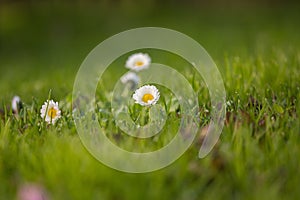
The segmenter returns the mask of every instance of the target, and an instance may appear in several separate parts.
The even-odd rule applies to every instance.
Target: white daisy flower
[[[53,125],[61,116],[61,112],[58,106],[58,102],[53,102],[55,101],[51,100],[48,102],[48,100],[47,100],[42,107],[40,111],[41,116],[48,124],[52,123]]]
[[[151,85],[145,85],[136,90],[134,94],[133,93],[133,98],[135,101],[135,103],[137,103],[143,106],[150,106],[156,104],[160,97],[160,94],[158,90],[155,86]]]
[[[140,79],[136,73],[132,72],[127,72],[127,73],[123,75],[120,79],[123,84],[125,84],[129,82],[133,83],[134,85],[138,85],[138,84],[140,80]]]
[[[141,53],[137,53],[132,55],[127,59],[126,63],[126,67],[130,69],[135,71],[139,71],[145,69],[147,69],[151,63],[151,59],[149,55],[147,54]]]
[[[21,104],[21,100],[19,96],[14,96],[12,100],[12,103],[11,104],[13,113],[18,114],[18,112],[20,108]]]

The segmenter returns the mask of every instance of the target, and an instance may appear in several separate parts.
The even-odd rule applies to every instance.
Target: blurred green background
[[[53,81],[53,87],[71,91],[74,77],[78,68],[85,57],[94,47],[109,36],[131,28],[147,26],[155,26],[173,29],[184,33],[195,39],[206,49],[222,70],[225,56],[245,58],[255,55],[259,55],[271,50],[282,49],[294,51],[299,43],[299,5],[292,1],[239,1],[235,0],[225,1],[198,1],[194,0],[182,1],[149,1],[120,0],[112,1],[107,0],[98,2],[94,1],[3,1],[0,5],[0,72],[1,82],[0,91],[2,99],[10,99],[13,94],[28,96],[28,87],[37,96],[43,91],[43,80],[53,79],[53,75],[57,81]],[[19,87],[18,81],[22,81],[22,87]]]

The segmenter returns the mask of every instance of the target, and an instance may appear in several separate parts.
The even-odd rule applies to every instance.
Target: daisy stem
[[[4,121],[6,122],[8,118],[8,117],[7,114],[8,116],[6,105],[5,107],[5,103],[3,104],[4,112]]]
[[[149,107],[144,107],[141,112],[141,125],[143,126],[147,124],[149,119]]]

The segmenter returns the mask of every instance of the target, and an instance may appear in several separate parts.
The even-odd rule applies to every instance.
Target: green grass
[[[150,7],[142,12],[135,8],[113,8],[100,12],[95,8],[56,6],[50,11],[42,6],[35,6],[28,10],[23,7],[6,6],[1,8],[0,35],[1,42],[0,51],[0,108],[5,110],[15,93],[22,98],[24,105],[19,117],[15,117],[9,109],[1,116],[0,127],[0,199],[14,199],[19,186],[27,182],[41,184],[47,191],[52,199],[289,199],[299,199],[300,165],[299,155],[300,151],[299,119],[300,105],[300,64],[299,13],[295,7],[228,11],[220,9],[202,10],[172,7],[164,13],[162,8],[157,9]],[[171,165],[158,171],[144,174],[130,174],[119,172],[105,166],[92,157],[83,146],[77,134],[71,115],[71,95],[74,78],[81,63],[90,50],[100,42],[111,35],[137,26],[161,26],[175,29],[193,37],[205,47],[217,64],[222,75],[227,93],[227,119],[220,140],[211,153],[202,160],[197,157],[201,142],[200,131],[194,143],[184,155]],[[144,141],[124,138],[124,134],[114,125],[107,98],[109,91],[121,74],[126,71],[122,64],[127,57],[123,56],[110,67],[99,86],[98,99],[103,112],[99,114],[101,123],[105,125],[109,137],[121,146],[140,147],[145,150],[162,146],[168,141],[168,136]],[[198,94],[201,114],[201,128],[205,128],[210,116],[205,111],[210,106],[206,88],[200,76],[194,77],[190,65],[173,55],[153,50],[146,50],[154,60],[174,67],[187,77]],[[47,99],[50,88],[54,100],[58,101],[64,115],[55,126],[47,126],[38,115],[43,102]],[[170,121],[168,125],[176,129],[176,116],[174,112],[169,113]]]

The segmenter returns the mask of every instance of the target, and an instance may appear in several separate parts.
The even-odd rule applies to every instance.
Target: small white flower
[[[140,80],[140,79],[136,73],[132,72],[127,72],[127,73],[123,75],[120,79],[123,84],[125,84],[129,82],[131,82],[135,85],[139,85],[138,84]]]
[[[42,107],[40,111],[41,116],[48,124],[52,123],[53,125],[61,116],[61,112],[58,106],[58,102],[53,102],[55,101],[51,100],[48,102],[48,100],[47,100]]]
[[[12,105],[11,103],[12,109],[12,111],[16,114],[18,114],[18,112],[20,108],[20,106],[21,100],[19,96],[14,96],[12,100]]]
[[[141,53],[137,53],[132,55],[127,59],[126,63],[126,67],[130,69],[135,71],[139,71],[145,69],[147,69],[151,63],[151,59],[149,55],[147,54]]]
[[[134,94],[133,93],[133,98],[135,101],[135,103],[137,103],[143,106],[148,106],[156,104],[160,97],[160,94],[158,90],[155,86],[151,85],[145,85],[136,90]]]

